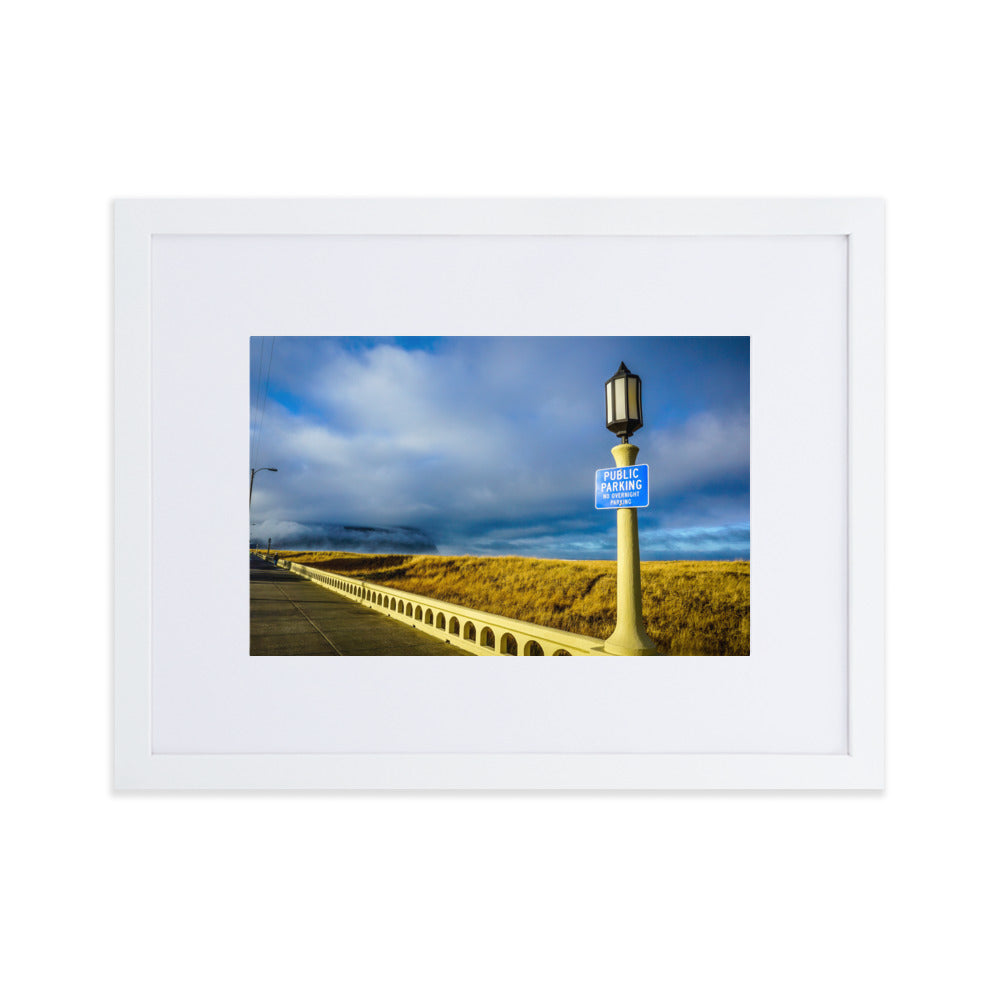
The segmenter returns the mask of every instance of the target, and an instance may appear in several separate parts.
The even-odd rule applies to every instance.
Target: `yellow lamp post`
[[[617,616],[615,630],[604,645],[605,652],[614,655],[657,655],[656,646],[647,634],[643,623],[637,512],[634,507],[618,507],[617,512]],[[633,466],[639,451],[638,447],[628,443],[629,436],[642,426],[641,379],[622,362],[617,372],[605,382],[607,428],[622,439],[611,451],[617,467]]]

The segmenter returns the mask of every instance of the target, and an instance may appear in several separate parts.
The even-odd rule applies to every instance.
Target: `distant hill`
[[[348,551],[370,553],[395,553],[434,554],[439,551],[432,538],[423,529],[401,526],[381,527],[344,525],[324,523],[301,524],[293,522],[282,522],[272,525],[265,522],[254,527],[253,540],[259,544],[271,536],[272,548],[296,549],[314,551]]]

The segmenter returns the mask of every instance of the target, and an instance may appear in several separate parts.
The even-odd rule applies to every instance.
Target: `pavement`
[[[333,656],[382,655],[437,656],[473,655],[419,630],[413,626],[404,624],[255,556],[250,556],[250,655],[329,655]]]

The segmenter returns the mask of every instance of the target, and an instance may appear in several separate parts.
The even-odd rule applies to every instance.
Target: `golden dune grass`
[[[427,555],[377,555],[336,552],[279,551],[276,556],[479,610],[605,639],[615,626],[616,566],[614,561],[546,560],[518,557],[437,556]],[[684,562],[643,562],[641,566],[645,625],[661,653],[668,655],[749,655],[749,562],[688,561]]]

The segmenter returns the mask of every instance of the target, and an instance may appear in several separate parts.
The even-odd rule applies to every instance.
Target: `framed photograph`
[[[125,789],[881,789],[883,781],[884,210],[880,200],[345,199],[341,200],[128,200],[115,203],[116,472],[115,781]]]

